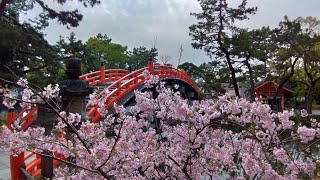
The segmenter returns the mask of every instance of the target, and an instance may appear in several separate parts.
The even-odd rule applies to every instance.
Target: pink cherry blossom
[[[302,126],[293,122],[290,117],[295,114],[291,111],[273,113],[268,105],[257,102],[251,103],[243,99],[231,99],[227,96],[221,96],[214,100],[190,101],[183,99],[179,91],[168,89],[164,83],[160,83],[158,77],[144,71],[145,76],[148,80],[147,86],[158,93],[156,97],[149,91],[142,92],[135,89],[136,105],[130,107],[129,111],[119,104],[113,104],[113,113],[109,113],[105,107],[105,99],[109,93],[106,89],[99,95],[95,93],[90,96],[92,106],[96,106],[103,117],[99,123],[93,123],[89,121],[81,121],[81,114],[74,113],[58,112],[59,120],[50,136],[45,136],[43,127],[31,127],[24,131],[19,131],[19,120],[14,122],[12,132],[5,125],[0,129],[0,149],[17,155],[21,152],[37,150],[37,152],[49,151],[58,153],[72,160],[73,166],[67,164],[54,168],[55,179],[197,179],[269,179],[299,179],[302,173],[310,178],[316,178],[316,166],[319,149],[318,143],[320,134],[319,123],[312,120],[312,127]],[[45,98],[57,98],[58,92],[58,87],[48,86],[45,91],[39,93]],[[25,89],[25,100],[29,99],[32,93]],[[6,102],[11,99],[8,95]]]
[[[301,140],[301,142],[306,143],[313,140],[314,139],[316,134],[316,130],[311,128],[307,128],[306,126],[301,126],[303,127],[299,127],[297,131],[297,133],[298,133]]]

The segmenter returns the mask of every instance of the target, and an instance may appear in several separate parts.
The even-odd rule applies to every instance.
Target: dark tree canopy
[[[246,70],[243,74],[246,78],[247,82],[249,81],[250,87],[250,100],[251,102],[255,101],[255,82],[257,79],[256,74],[260,74],[264,75],[259,78],[265,78],[267,73],[266,72],[266,62],[270,57],[271,52],[275,51],[275,47],[272,42],[271,38],[273,31],[267,27],[263,27],[260,29],[256,29],[252,30],[242,29],[240,30],[232,36],[231,41],[232,46],[230,48],[230,52],[233,56],[237,57],[236,63],[242,64]],[[238,77],[238,81],[240,80]]]
[[[240,21],[248,19],[248,15],[256,13],[257,7],[247,7],[247,0],[242,0],[240,4],[235,8],[230,6],[227,2],[227,0],[198,0],[203,11],[199,13],[191,13],[198,21],[198,23],[190,26],[190,35],[193,41],[192,46],[197,49],[203,49],[209,56],[213,56],[213,55],[224,58],[226,61],[230,70],[233,86],[234,84],[236,96],[240,96],[235,73],[235,70],[233,66],[233,61],[236,57],[233,56],[230,52],[230,47],[232,47],[231,40],[232,35],[240,30],[235,24],[236,21]]]
[[[29,73],[33,73],[39,71],[38,73],[43,74],[44,73],[48,75],[50,74],[50,68],[48,68],[49,65],[53,67],[61,67],[57,59],[56,52],[54,48],[44,39],[43,35],[34,28],[28,23],[23,23],[21,28],[16,26],[14,22],[4,18],[0,18],[0,55],[0,71],[2,72],[0,76],[3,78],[7,78],[11,79],[13,78],[11,70],[18,76],[24,76]]]
[[[67,27],[76,27],[82,19],[82,15],[77,10],[63,11],[53,9],[43,0],[2,0],[0,3],[0,55],[0,64],[1,78],[13,79],[12,72],[19,76],[28,77],[31,82],[35,82],[41,85],[54,82],[55,83],[58,78],[62,65],[61,61],[58,56],[59,49],[49,44],[44,37],[43,31],[49,24],[49,19],[56,20],[61,24]],[[21,22],[20,15],[32,11],[35,6],[39,6],[43,10],[36,18],[26,22]],[[85,7],[89,6],[93,6],[101,2],[98,0],[79,0]],[[56,3],[63,5],[68,2],[73,2],[70,0],[57,0]],[[38,77],[50,77],[50,81],[45,82],[44,79]]]
[[[81,15],[77,9],[70,11],[61,11],[53,9],[47,5],[45,1],[43,0],[14,0],[16,1],[8,0],[2,0],[0,4],[0,17],[3,16],[7,17],[11,15],[13,14],[11,13],[17,13],[26,12],[32,9],[35,5],[39,5],[42,9],[45,16],[49,19],[53,19],[57,20],[60,24],[65,25],[68,27],[74,27],[78,26],[83,17],[83,15]],[[77,0],[80,2],[86,7],[88,6],[92,6],[92,7],[97,4],[101,4],[99,0]],[[72,0],[58,0],[54,2],[56,2],[61,5],[63,5],[68,2],[72,2]],[[16,11],[17,8],[19,8],[19,12]]]

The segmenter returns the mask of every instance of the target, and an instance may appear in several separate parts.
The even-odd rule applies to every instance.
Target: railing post
[[[119,79],[119,71],[117,69],[115,72],[116,79]]]
[[[11,178],[12,180],[16,180],[23,179],[23,173],[20,168],[24,165],[24,154],[23,152],[18,155],[10,155],[10,164]]]
[[[10,155],[10,163],[11,179],[13,180],[18,179],[22,179],[23,177],[23,173],[20,169],[24,164],[24,154],[23,152],[17,155]],[[11,124],[12,125],[15,118],[15,113],[11,108],[8,112],[7,117],[7,125],[10,130],[12,130]]]
[[[154,72],[154,68],[153,59],[152,61],[153,57],[151,55],[150,58],[148,62],[148,69],[151,75],[152,74],[153,76]]]
[[[7,117],[7,125],[10,130],[12,130],[12,129],[11,125],[15,122],[13,122],[15,119],[16,114],[15,113],[11,108],[8,112]]]
[[[105,75],[105,67],[103,63],[101,63],[100,72],[100,77],[99,82],[102,83],[106,82]]]
[[[121,92],[121,82],[118,82],[116,85],[116,89],[117,87],[116,91],[116,95],[119,95]]]

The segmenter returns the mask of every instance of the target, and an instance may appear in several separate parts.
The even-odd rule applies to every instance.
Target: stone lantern
[[[60,91],[62,106],[62,110],[67,112],[78,113],[82,116],[82,119],[85,115],[85,97],[88,95],[93,92],[93,88],[89,87],[88,83],[79,78],[81,74],[81,59],[77,58],[74,58],[70,57],[72,58],[68,58],[65,60],[66,70],[66,79],[59,82]]]

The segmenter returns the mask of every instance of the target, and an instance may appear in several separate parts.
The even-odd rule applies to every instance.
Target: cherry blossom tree
[[[291,110],[273,114],[268,105],[257,102],[251,103],[243,99],[231,99],[227,96],[222,96],[215,100],[189,101],[182,98],[177,85],[171,89],[166,88],[164,83],[160,82],[158,77],[143,72],[147,79],[146,87],[156,89],[158,95],[155,99],[150,91],[135,91],[136,105],[130,108],[129,112],[122,106],[114,104],[115,114],[108,115],[104,102],[109,92],[105,91],[90,96],[90,103],[99,106],[99,111],[105,117],[98,123],[93,123],[89,121],[83,121],[79,114],[61,112],[48,101],[52,98],[57,98],[59,86],[49,86],[42,92],[32,89],[25,80],[20,79],[18,84],[24,88],[21,106],[25,107],[29,103],[34,103],[29,99],[33,95],[37,95],[50,105],[59,118],[59,120],[50,136],[45,136],[43,127],[29,128],[25,131],[19,131],[20,125],[18,121],[12,124],[12,130],[2,125],[0,136],[0,149],[15,154],[26,151],[34,151],[38,154],[51,157],[60,161],[61,165],[54,169],[55,179],[200,179],[310,179],[319,178],[320,158],[319,160],[320,123],[313,119],[308,122],[296,123],[290,119],[294,114]],[[14,99],[7,94],[4,98],[4,104],[11,109],[19,100]],[[53,155],[47,155],[44,151],[57,152],[66,158],[62,159]]]

